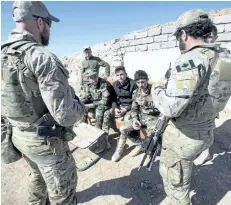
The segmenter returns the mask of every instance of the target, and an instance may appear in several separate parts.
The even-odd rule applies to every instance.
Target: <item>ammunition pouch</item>
[[[2,159],[6,165],[7,164],[12,163],[17,161],[21,159],[22,158],[22,154],[20,152],[14,145],[12,141],[12,127],[10,123],[9,123],[7,119],[3,119],[5,120],[1,120],[1,155]]]
[[[71,133],[71,128],[69,131],[68,128],[67,128],[55,125],[53,127],[49,126],[48,126],[41,125],[37,126],[37,135],[41,137],[46,137],[47,139],[47,145],[49,145],[51,150],[54,155],[61,155],[63,150],[63,142],[72,140],[74,137],[75,136],[73,130]]]
[[[40,125],[38,126],[37,127],[37,135],[43,137],[48,137],[46,136],[53,137],[55,136],[58,137],[62,138],[60,137],[63,135],[64,131],[63,132],[64,128],[63,127],[53,126],[54,127],[48,126],[44,126]]]

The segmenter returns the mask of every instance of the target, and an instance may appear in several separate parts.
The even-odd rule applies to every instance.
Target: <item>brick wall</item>
[[[142,30],[137,32],[133,32],[113,41],[111,47],[113,56],[115,56],[117,60],[114,60],[113,65],[117,65],[120,63],[117,57],[123,57],[126,53],[133,52],[142,52],[155,50],[166,49],[174,48],[178,46],[175,37],[170,35],[175,31],[175,22],[166,24],[153,26],[147,29]],[[221,16],[217,16],[211,17],[218,30],[218,38],[217,42],[223,44],[227,44],[230,49],[231,35],[231,15],[223,15]]]

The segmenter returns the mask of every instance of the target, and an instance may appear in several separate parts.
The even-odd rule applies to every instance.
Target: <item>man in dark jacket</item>
[[[131,108],[130,117],[131,115],[130,119],[125,121],[125,125],[120,128],[120,132],[121,132],[120,138],[118,142],[116,150],[112,157],[112,161],[117,161],[121,158],[127,138],[129,137],[132,131],[136,130],[140,130],[143,126],[147,127],[147,136],[151,136],[154,132],[153,128],[158,118],[159,112],[155,107],[154,105],[150,94],[152,85],[148,85],[148,76],[146,72],[142,70],[137,70],[134,76],[135,80],[138,88],[133,92],[133,100]],[[142,147],[138,144],[135,149],[130,153],[130,156],[134,157],[138,155],[142,150]]]
[[[115,95],[115,100],[113,100],[112,107],[111,109],[106,111],[104,114],[104,119],[102,128],[108,136],[110,125],[110,123],[113,118],[119,118],[124,119],[125,115],[128,116],[128,111],[130,111],[131,110],[132,98],[133,91],[137,88],[135,81],[127,77],[127,74],[124,66],[120,66],[116,67],[115,72],[117,80],[114,82],[113,86],[116,96]]]

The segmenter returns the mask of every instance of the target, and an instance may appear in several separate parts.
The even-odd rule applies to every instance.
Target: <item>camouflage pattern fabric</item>
[[[22,132],[16,128],[13,128],[13,135],[12,139],[13,143],[18,150],[23,153],[23,156],[28,165],[30,169],[29,192],[28,205],[46,205],[47,195],[48,194],[50,202],[53,205],[58,204],[62,205],[67,204],[76,205],[77,203],[76,193],[77,179],[77,175],[75,163],[74,159],[68,146],[68,142],[63,140],[63,148],[60,155],[54,155],[50,149],[50,147],[47,143],[46,138],[37,136],[35,133],[26,132]]]
[[[122,117],[119,118],[115,117],[114,109],[112,108],[108,110],[104,113],[104,115],[102,129],[107,135],[109,132],[110,127],[113,127],[113,121],[116,119],[118,119],[125,122],[129,120],[130,120],[131,117],[130,112],[131,111],[126,112],[126,114]]]
[[[156,122],[158,118],[159,112],[154,106],[151,97],[151,85],[147,85],[147,89],[143,90],[139,88],[137,89],[133,92],[133,101],[130,114],[131,116],[130,120],[126,121],[124,126],[121,127],[120,130],[122,137],[129,137],[130,133],[134,130],[133,126],[133,122],[135,119],[139,121],[142,125],[147,127],[147,135],[149,136],[153,134],[153,130],[155,123]],[[141,98],[145,98],[147,102],[145,105],[139,105],[137,101]]]
[[[189,131],[185,133],[176,128],[171,122],[166,129],[163,136],[162,143],[162,147],[160,161],[160,174],[163,180],[164,188],[167,195],[170,200],[172,205],[190,205],[190,200],[189,195],[191,179],[192,172],[193,162],[200,153],[210,147],[213,142],[213,131]]]
[[[110,99],[110,83],[101,78],[99,78],[97,85],[89,84],[87,87],[86,93],[84,99],[83,97],[83,102],[86,103],[93,103],[95,112],[96,120],[96,126],[101,129],[102,128],[104,113],[106,110],[110,108],[110,103],[109,105]]]
[[[4,61],[3,66],[1,88],[2,104],[2,108],[4,112],[10,111],[10,115],[6,116],[12,125],[23,129],[30,126],[30,124],[36,120],[44,114],[49,111],[51,115],[58,124],[66,127],[71,126],[82,119],[86,111],[84,106],[80,101],[78,102],[73,100],[73,95],[72,90],[68,82],[69,74],[57,57],[46,49],[41,45],[34,45],[27,50],[23,62],[28,69],[25,69],[22,74],[23,79],[18,79],[16,83],[7,82],[8,74],[7,65],[14,64],[13,62]],[[16,43],[22,41],[26,41],[34,43],[37,42],[35,36],[26,31],[19,31],[15,29],[12,32],[7,43]],[[27,115],[15,116],[15,113],[19,113],[18,108],[23,105],[26,105],[20,113],[22,114],[27,110],[31,111]],[[21,92],[19,96],[17,90]],[[1,52],[6,52],[5,50]]]
[[[84,72],[85,74],[86,70],[91,69],[95,69],[97,70],[97,74],[99,74],[99,72],[100,66],[105,67],[105,77],[109,77],[110,75],[110,65],[106,62],[101,59],[101,58],[94,56],[90,56],[90,58],[89,59],[85,58],[82,63],[81,76],[82,74],[82,80],[81,84],[83,85],[83,82],[86,81],[84,77]]]
[[[8,164],[11,163],[15,162],[22,158],[22,157],[21,153],[17,150],[13,144],[11,139],[12,137],[12,127],[8,121],[5,117],[1,116],[1,157],[4,163]]]
[[[150,136],[154,134],[154,130],[153,129],[156,122],[158,118],[155,116],[150,116],[146,115],[146,116],[143,115],[142,117],[144,118],[140,119],[141,125],[147,127],[147,136]],[[135,119],[131,118],[130,120],[125,121],[125,125],[120,128],[121,136],[119,137],[126,138],[130,137],[131,132],[136,130],[133,127],[133,120]]]
[[[152,85],[148,84],[146,89],[144,90],[137,88],[133,93],[133,101],[131,111],[131,117],[134,119],[144,118],[149,116],[156,115],[156,117],[159,113],[159,112],[154,106],[151,96],[151,91]],[[145,98],[147,102],[145,105],[139,105],[137,101],[142,98]]]
[[[77,177],[75,163],[67,144],[67,141],[63,141],[65,137],[62,138],[63,146],[57,151],[62,153],[55,156],[51,150],[51,146],[47,144],[47,137],[39,137],[36,133],[36,126],[31,129],[24,132],[19,131],[30,127],[31,123],[38,119],[37,117],[49,112],[52,118],[51,121],[45,121],[43,125],[48,126],[52,126],[56,123],[64,127],[70,127],[79,121],[84,117],[86,112],[84,104],[75,97],[74,91],[68,83],[69,74],[59,59],[36,41],[36,37],[27,31],[20,31],[16,29],[11,32],[7,42],[3,47],[2,53],[11,52],[13,51],[8,49],[7,44],[19,43],[26,40],[29,43],[38,43],[25,50],[22,67],[11,66],[17,64],[13,60],[14,54],[12,53],[11,61],[6,59],[2,60],[2,92],[1,96],[2,102],[3,114],[8,114],[6,116],[13,128],[12,139],[13,144],[22,154],[28,163],[32,170],[29,192],[29,204],[33,205],[37,204],[45,205],[45,201],[48,193],[51,204],[61,204],[59,205],[70,204],[75,205],[77,202],[75,191],[77,183]],[[8,76],[9,72],[17,70],[18,69],[22,72],[15,81]],[[22,115],[16,116],[13,115],[14,111]],[[28,110],[31,111],[26,115],[22,114]],[[29,106],[22,109],[22,105]]]
[[[189,205],[190,201],[189,195],[193,162],[200,153],[210,147],[213,142],[213,137],[214,121],[219,112],[223,110],[231,94],[231,59],[223,53],[220,53],[214,50],[213,48],[195,48],[183,54],[176,62],[171,71],[171,75],[166,88],[162,87],[153,87],[152,94],[154,105],[159,109],[161,113],[171,118],[171,120],[163,136],[163,142],[160,163],[160,172],[163,180],[166,193],[172,204]],[[211,69],[211,76],[205,77],[209,71],[209,65]],[[197,90],[198,85],[201,85],[200,90]]]

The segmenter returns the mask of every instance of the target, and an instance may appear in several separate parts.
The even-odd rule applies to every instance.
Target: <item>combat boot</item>
[[[207,149],[200,154],[194,161],[194,163],[196,166],[201,165],[202,165],[206,162],[211,159],[211,154],[210,156],[209,148]]]
[[[116,162],[117,161],[121,158],[124,148],[126,141],[126,137],[125,137],[122,135],[121,135],[118,142],[115,153],[114,153],[112,157],[112,161]]]
[[[137,146],[131,151],[129,155],[130,157],[134,157],[141,153],[143,150],[141,146],[139,145]]]
[[[105,138],[106,138],[107,145],[107,149],[111,149],[111,144],[109,142],[108,137],[109,137],[107,133]]]

